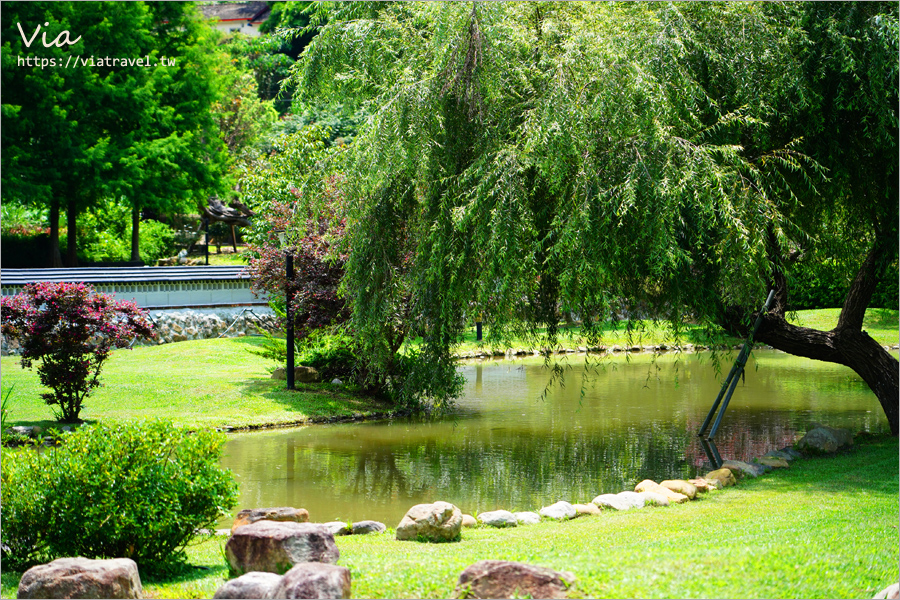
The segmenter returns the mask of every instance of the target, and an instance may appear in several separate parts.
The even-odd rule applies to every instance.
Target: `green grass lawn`
[[[745,480],[737,487],[711,493],[687,504],[586,517],[563,523],[544,522],[538,525],[501,530],[480,527],[464,531],[462,542],[437,545],[397,541],[389,534],[336,538],[341,554],[339,563],[352,571],[354,598],[447,598],[452,592],[459,573],[467,566],[483,558],[521,561],[572,572],[579,579],[572,597],[609,598],[647,597],[652,598],[869,598],[898,578],[898,438],[880,438],[864,442],[845,455],[796,461],[790,469],[775,471],[755,480]],[[188,548],[191,566],[178,578],[143,578],[146,598],[210,598],[229,575],[223,554],[225,537],[204,537],[202,543]],[[2,573],[2,597],[13,598],[20,573]]]
[[[619,322],[616,326],[606,325],[602,333],[602,343],[607,346],[617,345],[626,346],[658,346],[662,344],[672,345],[676,342],[667,322],[633,321],[631,332],[627,328],[627,322]],[[897,310],[869,309],[866,313],[863,328],[881,345],[897,345],[900,338]],[[798,311],[788,315],[788,321],[794,324],[827,331],[833,329],[839,320],[840,308]],[[484,338],[480,343],[476,339],[476,329],[472,327],[466,330],[463,340],[457,349],[457,353],[465,353],[480,350],[493,349],[487,326],[483,332]],[[563,347],[572,348],[584,345],[578,326],[560,327],[559,344]],[[687,343],[709,345],[710,341],[700,327],[688,324],[681,333],[679,343],[683,345]],[[533,350],[526,341],[515,337],[507,343],[498,345],[500,349],[519,348]],[[730,345],[739,344],[744,340],[730,336],[722,336],[714,342]]]
[[[244,337],[201,340],[115,351],[105,364],[101,376],[103,384],[86,401],[80,417],[86,420],[121,421],[161,419],[189,427],[241,427],[296,423],[312,418],[383,412],[390,408],[373,400],[348,394],[343,388],[329,384],[297,384],[297,391],[285,390],[285,382],[269,379],[274,363],[248,351],[261,345],[262,338]],[[22,425],[48,424],[53,418],[51,411],[39,395],[46,390],[41,386],[35,369],[21,369],[18,357],[1,357],[3,394],[12,389],[10,422]]]

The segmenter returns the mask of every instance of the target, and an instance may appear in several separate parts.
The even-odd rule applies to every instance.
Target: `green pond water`
[[[663,355],[654,362],[648,354],[611,358],[598,369],[586,369],[583,356],[571,355],[561,362],[566,368],[563,385],[554,385],[541,397],[551,376],[540,358],[460,364],[467,383],[454,413],[440,418],[406,418],[380,422],[326,425],[229,435],[222,463],[234,472],[242,490],[239,508],[278,506],[304,507],[315,522],[375,519],[395,527],[411,505],[439,500],[451,502],[470,514],[496,509],[535,510],[557,501],[588,502],[598,494],[625,491],[644,479],[688,478],[711,468],[696,435],[735,356],[725,357],[718,376],[707,355]],[[872,391],[848,368],[764,350],[753,353],[714,441],[723,459],[747,460],[795,442],[813,421],[868,432],[888,431],[887,421]]]

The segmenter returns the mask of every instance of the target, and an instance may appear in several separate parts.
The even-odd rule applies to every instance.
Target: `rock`
[[[706,480],[718,483],[720,488],[736,485],[736,480],[731,470],[727,468],[721,468],[707,473],[704,477]]]
[[[637,509],[644,508],[645,504],[644,497],[638,493],[630,491],[625,491],[615,495],[617,498],[625,504],[628,509]]]
[[[692,479],[688,479],[688,483],[692,484],[696,489],[698,493],[705,493],[709,492],[712,486],[710,484],[706,479],[700,478],[696,478]]]
[[[728,460],[723,463],[721,467],[730,469],[734,475],[735,473],[752,477],[757,477],[763,474],[770,469],[761,465],[753,465],[742,461]]]
[[[822,425],[816,424],[814,428],[806,433],[806,435],[796,444],[802,453],[834,453],[841,449],[849,447],[853,444],[852,434],[849,430],[841,428],[834,428]]]
[[[244,509],[238,513],[232,526],[232,532],[238,527],[262,520],[303,523],[309,521],[309,515],[307,510],[302,508],[284,507]]]
[[[520,512],[513,513],[519,525],[531,525],[535,524],[540,523],[541,519],[540,515],[534,512],[524,511]]]
[[[238,527],[226,544],[226,555],[232,570],[239,574],[255,571],[263,571],[283,574],[296,564],[304,562],[316,562],[335,563],[339,557],[339,551],[335,543],[333,534],[325,527],[317,524],[262,520],[251,524]]]
[[[797,458],[794,454],[800,454],[795,452],[793,454],[787,452],[783,450],[772,450],[764,455],[762,458],[774,458],[783,460],[789,463]]]
[[[454,593],[454,598],[521,598],[525,597],[538,598],[566,598],[568,589],[574,586],[576,579],[571,573],[555,571],[551,569],[517,562],[494,560],[482,560],[466,568],[460,575]]]
[[[645,491],[638,494],[641,498],[645,506],[669,506],[670,501],[666,496],[652,491]]]
[[[665,480],[660,483],[660,485],[670,490],[687,496],[690,500],[694,500],[698,492],[697,487],[687,481],[679,480]]]
[[[328,599],[342,599],[351,597],[351,575],[348,568],[336,565],[311,562],[296,565],[283,576],[275,587],[270,598],[279,599],[296,599],[305,598]]]
[[[777,451],[787,455],[791,457],[796,460],[802,458],[802,454],[791,446],[787,446]],[[787,460],[791,460],[791,458],[783,457]]]
[[[486,525],[499,528],[508,527],[513,527],[517,526],[518,522],[515,516],[511,512],[504,510],[498,510],[480,513],[478,516],[479,521]]]
[[[592,504],[574,504],[573,507],[576,512],[576,517],[596,515],[600,515],[601,511],[596,505]]]
[[[105,598],[110,599],[143,598],[143,593],[137,565],[133,560],[126,558],[99,560],[78,557],[57,559],[49,563],[35,566],[27,570],[20,579],[17,594],[17,598]]]
[[[596,497],[592,500],[592,503],[603,509],[610,509],[618,511],[624,510],[628,510],[630,507],[625,501],[614,494],[603,494]]]
[[[544,517],[560,520],[572,519],[576,516],[576,512],[573,506],[568,502],[564,501],[560,501],[552,505],[540,509],[539,514]]]
[[[282,576],[273,573],[253,571],[245,574],[235,579],[228,581],[219,588],[213,597],[215,599],[255,599],[270,598],[274,588],[281,582]]]
[[[315,368],[306,366],[299,366],[294,368],[295,377],[295,381],[305,383],[313,383],[321,381],[321,377],[319,373]]]
[[[35,427],[31,426],[13,426],[8,428],[10,432],[18,436],[29,438],[33,437],[35,433]]]
[[[671,503],[681,503],[689,501],[686,495],[671,490],[656,483],[651,480],[644,480],[635,486],[635,492],[653,492],[666,498]]]
[[[369,520],[365,520],[363,521],[352,523],[351,531],[353,535],[361,535],[375,533],[381,533],[387,530],[385,523]]]
[[[789,468],[789,464],[787,460],[780,458],[769,456],[764,456],[753,459],[758,463],[762,465],[774,468]]]
[[[431,542],[439,542],[454,541],[459,539],[462,525],[462,514],[460,509],[449,503],[440,501],[432,504],[422,504],[411,507],[396,528],[396,540],[415,540],[420,539]]]
[[[331,381],[332,386],[333,385],[337,385],[339,386],[343,385],[343,383],[340,379],[336,378]]]
[[[462,527],[473,527],[477,525],[477,521],[472,515],[466,514],[462,514]]]
[[[295,382],[304,383],[313,383],[321,381],[321,378],[317,370],[311,367],[303,366],[297,366],[294,370],[294,376]],[[286,380],[286,370],[282,367],[278,367],[273,372],[270,379],[279,380]]]
[[[877,594],[873,598],[876,600],[895,600],[900,599],[900,583],[894,583],[889,586]]]
[[[322,524],[324,526],[335,536],[350,535],[352,531],[352,525],[348,526],[347,522],[336,521],[331,522],[327,522]]]

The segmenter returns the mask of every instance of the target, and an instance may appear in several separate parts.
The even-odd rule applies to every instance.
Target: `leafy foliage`
[[[64,556],[83,556],[91,558],[129,557],[135,560],[142,569],[158,569],[185,558],[183,548],[191,541],[198,527],[211,526],[237,502],[238,488],[230,472],[217,466],[224,435],[208,430],[192,432],[159,422],[153,424],[85,427],[60,439],[60,446],[40,453],[30,450],[6,453],[2,464],[3,560],[6,567],[23,569],[32,564]]]
[[[806,141],[809,120],[835,91],[823,73],[841,74],[830,125],[841,126],[853,106],[865,108],[863,121],[877,127],[885,157],[896,153],[896,51],[888,33],[897,21],[894,9],[773,4],[369,3],[329,5],[327,20],[298,62],[294,83],[310,100],[337,101],[364,107],[370,116],[346,153],[335,155],[329,166],[343,173],[347,212],[345,289],[352,308],[351,326],[366,356],[391,373],[396,343],[411,334],[424,335],[420,366],[411,365],[407,381],[438,404],[450,396],[452,388],[421,388],[430,375],[450,364],[450,349],[473,314],[484,311],[492,334],[501,339],[514,332],[538,340],[538,326],[546,326],[545,346],[555,345],[561,311],[580,316],[591,346],[599,341],[597,322],[629,316],[630,306],[670,322],[676,336],[686,315],[708,326],[724,320],[729,308],[746,317],[757,308],[788,255],[830,246],[863,249],[873,241],[872,219],[860,220],[853,236],[817,225],[853,214],[868,201],[841,195],[837,204],[821,195],[833,156],[823,156],[817,142]],[[828,38],[833,45],[845,39],[853,49],[843,64],[814,69],[815,41]],[[887,177],[886,196],[871,197],[873,215],[890,206],[896,222],[896,177]],[[877,86],[858,85],[864,70],[870,77],[893,56]],[[866,139],[851,127],[841,130],[863,145]]]
[[[99,384],[100,369],[114,348],[129,347],[134,336],[152,336],[152,325],[145,312],[132,302],[116,301],[104,294],[95,293],[92,287],[84,284],[41,282],[26,285],[21,293],[0,300],[2,311],[2,333],[9,338],[21,340],[21,364],[23,368],[30,368],[36,360],[41,362],[37,369],[42,384],[54,391],[41,395],[49,405],[58,407],[57,419],[67,422],[77,422],[85,400]]]

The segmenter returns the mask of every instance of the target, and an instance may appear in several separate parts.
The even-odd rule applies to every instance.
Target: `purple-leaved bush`
[[[22,348],[21,363],[23,368],[30,368],[36,360],[40,361],[37,371],[42,384],[54,391],[41,395],[49,406],[58,406],[59,412],[54,411],[56,418],[64,422],[78,422],[83,402],[99,384],[99,376],[102,365],[109,357],[113,349],[128,347],[135,336],[154,337],[153,326],[146,312],[133,302],[115,300],[108,295],[95,292],[91,286],[80,283],[40,282],[26,285],[21,293],[0,299],[0,321],[3,335],[10,339],[18,339]]]

